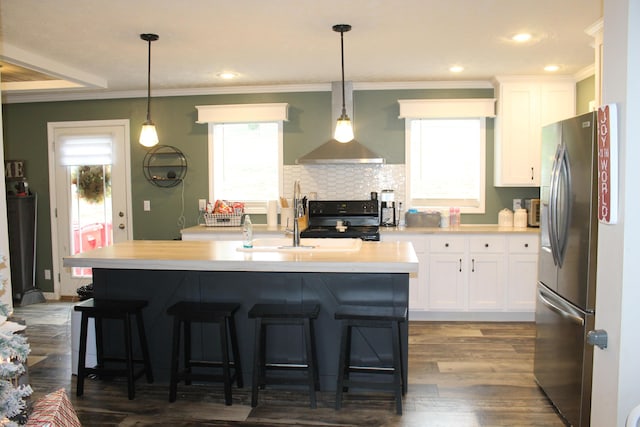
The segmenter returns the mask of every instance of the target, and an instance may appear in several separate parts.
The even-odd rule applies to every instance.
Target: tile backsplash
[[[405,201],[405,164],[328,164],[326,165],[285,165],[283,173],[284,197],[291,198],[293,191],[293,184],[295,180],[300,180],[301,190],[304,195],[315,192],[319,200],[365,200],[370,198],[370,193],[374,191],[379,193],[384,189],[394,189],[395,201]]]

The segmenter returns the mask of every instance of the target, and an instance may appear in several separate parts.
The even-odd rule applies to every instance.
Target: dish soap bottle
[[[253,248],[253,229],[251,220],[249,215],[247,214],[244,218],[242,229],[243,239],[243,248]]]

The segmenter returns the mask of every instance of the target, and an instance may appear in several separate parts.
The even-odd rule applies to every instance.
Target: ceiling
[[[139,33],[157,33],[160,39],[151,45],[151,77],[152,95],[168,91],[218,89],[227,87],[324,84],[340,80],[340,34],[331,30],[334,24],[350,24],[354,29],[344,34],[345,79],[356,82],[387,83],[442,81],[490,81],[495,75],[541,75],[546,64],[560,65],[558,74],[575,75],[593,65],[592,37],[584,31],[602,17],[602,0],[395,0],[135,0],[0,0],[0,60],[3,66],[3,93],[13,96],[48,93],[61,98],[70,93],[88,92],[97,97],[115,93],[147,91],[147,43],[139,38]],[[513,34],[524,31],[533,34],[532,41],[519,45],[510,39]],[[217,74],[230,70],[238,75],[234,80],[223,80]],[[455,75],[448,70],[453,65],[462,65],[465,70]]]

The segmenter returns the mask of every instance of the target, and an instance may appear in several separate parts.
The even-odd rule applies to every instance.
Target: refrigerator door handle
[[[583,317],[569,312],[566,309],[555,304],[544,296],[542,292],[538,292],[538,297],[541,302],[549,308],[562,316],[571,320],[575,323],[584,326],[585,321]]]
[[[551,175],[549,193],[549,200],[547,220],[549,238],[549,242],[551,249],[552,257],[555,265],[560,265],[560,262],[558,248],[558,238],[557,215],[559,193],[560,167],[561,159],[564,147],[561,143],[556,150],[553,163],[551,170]]]
[[[571,215],[571,197],[572,187],[569,158],[566,146],[563,145],[559,165],[558,188],[559,192],[557,218],[558,235],[557,244],[558,265],[562,267],[564,260],[566,251],[569,232],[568,228]]]

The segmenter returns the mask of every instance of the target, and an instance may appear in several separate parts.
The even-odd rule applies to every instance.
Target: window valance
[[[400,113],[399,118],[410,119],[433,118],[466,118],[495,117],[495,99],[479,98],[473,98],[469,99],[420,99],[398,100],[400,107]]]
[[[284,121],[288,121],[288,103],[265,103],[261,104],[242,104],[210,105],[196,106],[198,113],[197,123],[250,123]]]
[[[104,165],[113,163],[112,142],[112,135],[79,136],[73,135],[66,135],[61,137],[57,144],[59,152],[58,158],[60,165],[65,166],[88,165]]]

